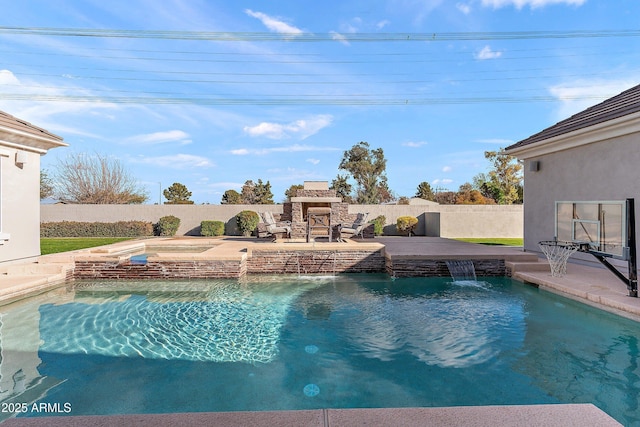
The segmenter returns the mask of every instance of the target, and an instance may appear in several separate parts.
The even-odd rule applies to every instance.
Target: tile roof
[[[26,121],[22,120],[0,110],[0,128],[3,128],[24,133],[35,136],[59,142],[63,142],[63,138],[57,135],[51,133]]]
[[[640,84],[570,117],[506,148],[506,150],[518,148],[551,138],[562,135],[634,113],[640,112]]]

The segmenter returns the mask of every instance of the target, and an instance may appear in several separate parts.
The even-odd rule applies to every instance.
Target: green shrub
[[[239,229],[244,236],[250,236],[256,228],[260,220],[259,216],[256,212],[248,210],[244,210],[236,215],[236,222]]]
[[[40,237],[133,237],[152,236],[154,232],[152,223],[140,221],[121,221],[112,223],[92,222],[84,222],[65,221],[61,222],[40,223]]]
[[[155,234],[158,236],[174,236],[179,228],[180,223],[180,219],[172,215],[168,215],[160,218],[158,222],[155,225]]]
[[[225,230],[225,226],[224,222],[220,221],[205,220],[201,222],[201,236],[219,236],[223,235]]]
[[[374,234],[375,236],[379,236],[383,235],[384,231],[384,227],[386,223],[386,218],[384,215],[380,215],[372,220],[373,221],[369,221],[374,224]]]
[[[397,218],[396,227],[398,231],[402,234],[406,234],[409,236],[414,233],[415,228],[418,223],[418,218],[411,216],[402,216]]]

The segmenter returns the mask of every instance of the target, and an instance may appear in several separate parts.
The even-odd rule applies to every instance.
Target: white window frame
[[[3,173],[2,175],[3,168],[4,158],[10,158],[12,153],[10,151],[0,148],[0,246],[10,239],[10,234],[5,232],[3,226],[3,209],[4,205],[3,194]]]

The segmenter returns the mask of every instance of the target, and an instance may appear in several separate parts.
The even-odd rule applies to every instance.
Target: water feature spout
[[[447,260],[446,263],[454,282],[461,281],[476,281],[477,279],[475,272],[475,268],[473,262],[470,260]]]

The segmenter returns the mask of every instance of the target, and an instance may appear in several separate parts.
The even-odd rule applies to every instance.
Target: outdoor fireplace
[[[299,189],[294,197],[288,202],[284,203],[282,219],[292,222],[292,238],[305,239],[309,241],[321,236],[327,238],[331,241],[338,225],[343,222],[347,221],[348,209],[348,204],[342,202],[341,198],[337,196],[335,190],[330,190],[327,181],[305,181],[303,189]]]

